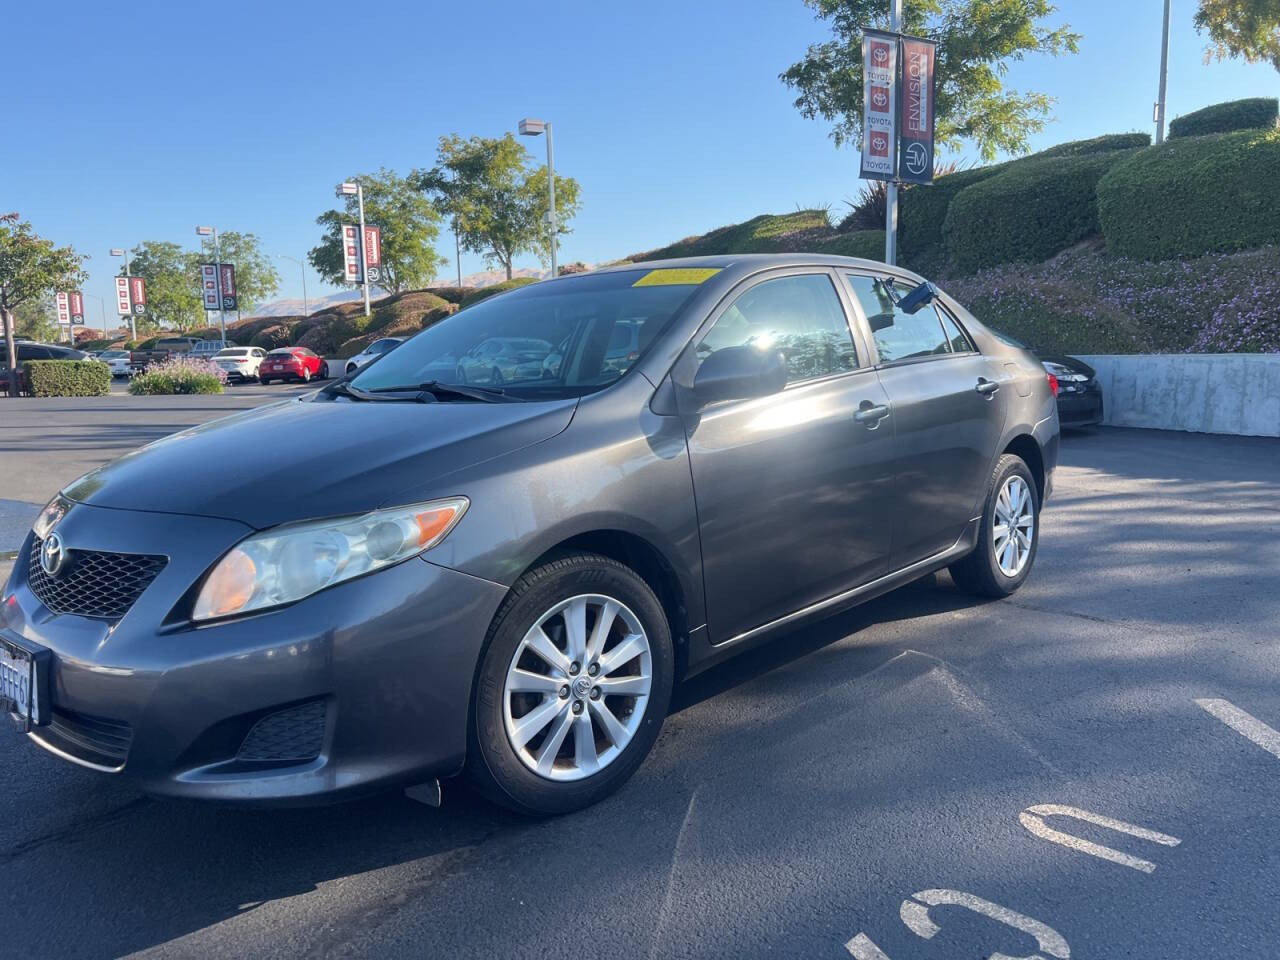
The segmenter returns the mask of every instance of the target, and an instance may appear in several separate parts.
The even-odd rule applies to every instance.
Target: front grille
[[[128,755],[132,738],[132,726],[126,722],[91,716],[63,709],[56,706],[52,709],[50,726],[46,728],[57,745],[83,760],[103,766],[114,767],[122,766]]]
[[[302,762],[315,759],[323,748],[326,709],[324,700],[313,700],[268,715],[257,721],[244,740],[238,752],[238,759],[249,761]]]
[[[120,620],[166,565],[167,558],[160,556],[90,551],[68,550],[63,566],[54,577],[47,576],[40,564],[42,540],[34,538],[28,560],[28,583],[33,593],[51,612],[112,621]]]

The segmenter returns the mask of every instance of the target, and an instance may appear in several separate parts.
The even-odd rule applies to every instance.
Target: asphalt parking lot
[[[628,787],[595,808],[551,822],[521,821],[449,783],[438,811],[396,794],[319,810],[251,811],[144,798],[114,779],[68,765],[0,727],[0,954],[25,957],[202,956],[656,957],[785,956],[955,960],[968,957],[1229,958],[1280,956],[1280,654],[1280,441],[1108,429],[1067,435],[1035,572],[1014,599],[975,603],[941,574],[771,644],[685,684],[654,752]],[[261,399],[247,392],[223,397],[6,403],[0,424],[0,524],[0,550],[13,549],[14,525],[80,472],[152,438]]]

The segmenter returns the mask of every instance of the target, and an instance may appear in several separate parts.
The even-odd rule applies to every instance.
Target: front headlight
[[[37,517],[32,528],[34,534],[37,539],[43,540],[66,513],[71,504],[60,492],[46,505]]]
[[[286,525],[248,537],[221,558],[207,574],[195,602],[192,619],[198,621],[225,617],[292,603],[335,584],[393,564],[426,551],[443,540],[465,513],[470,501],[462,496],[371,512],[362,516]]]

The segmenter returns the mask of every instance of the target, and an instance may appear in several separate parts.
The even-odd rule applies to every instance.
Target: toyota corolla
[[[995,337],[961,305],[914,274],[868,261],[795,255],[710,258],[631,265],[539,283],[487,300],[434,325],[343,383],[175,434],[80,478],[49,502],[22,546],[0,607],[0,698],[37,746],[155,793],[239,801],[332,799],[466,773],[493,799],[529,814],[558,814],[596,801],[624,783],[654,745],[676,682],[757,644],[945,567],[961,589],[992,598],[1013,593],[1032,571],[1059,446],[1055,401],[1040,361]],[[513,366],[497,386],[441,380],[457,359],[496,337],[556,344],[560,363]],[[609,353],[621,323],[633,358],[620,366]]]

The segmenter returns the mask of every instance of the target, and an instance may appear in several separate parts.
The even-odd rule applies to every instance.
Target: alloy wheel
[[[606,595],[586,594],[561,601],[539,616],[517,647],[507,671],[502,702],[504,726],[511,747],[526,767],[546,779],[564,782],[584,779],[604,769],[621,754],[642,724],[654,677],[649,637],[635,614],[623,603]]]
[[[1035,532],[1035,518],[1033,500],[1030,488],[1025,479],[1017,474],[1009,477],[1002,486],[996,500],[994,522],[992,526],[993,549],[999,569],[1006,577],[1013,578],[1020,574],[1029,560]]]

